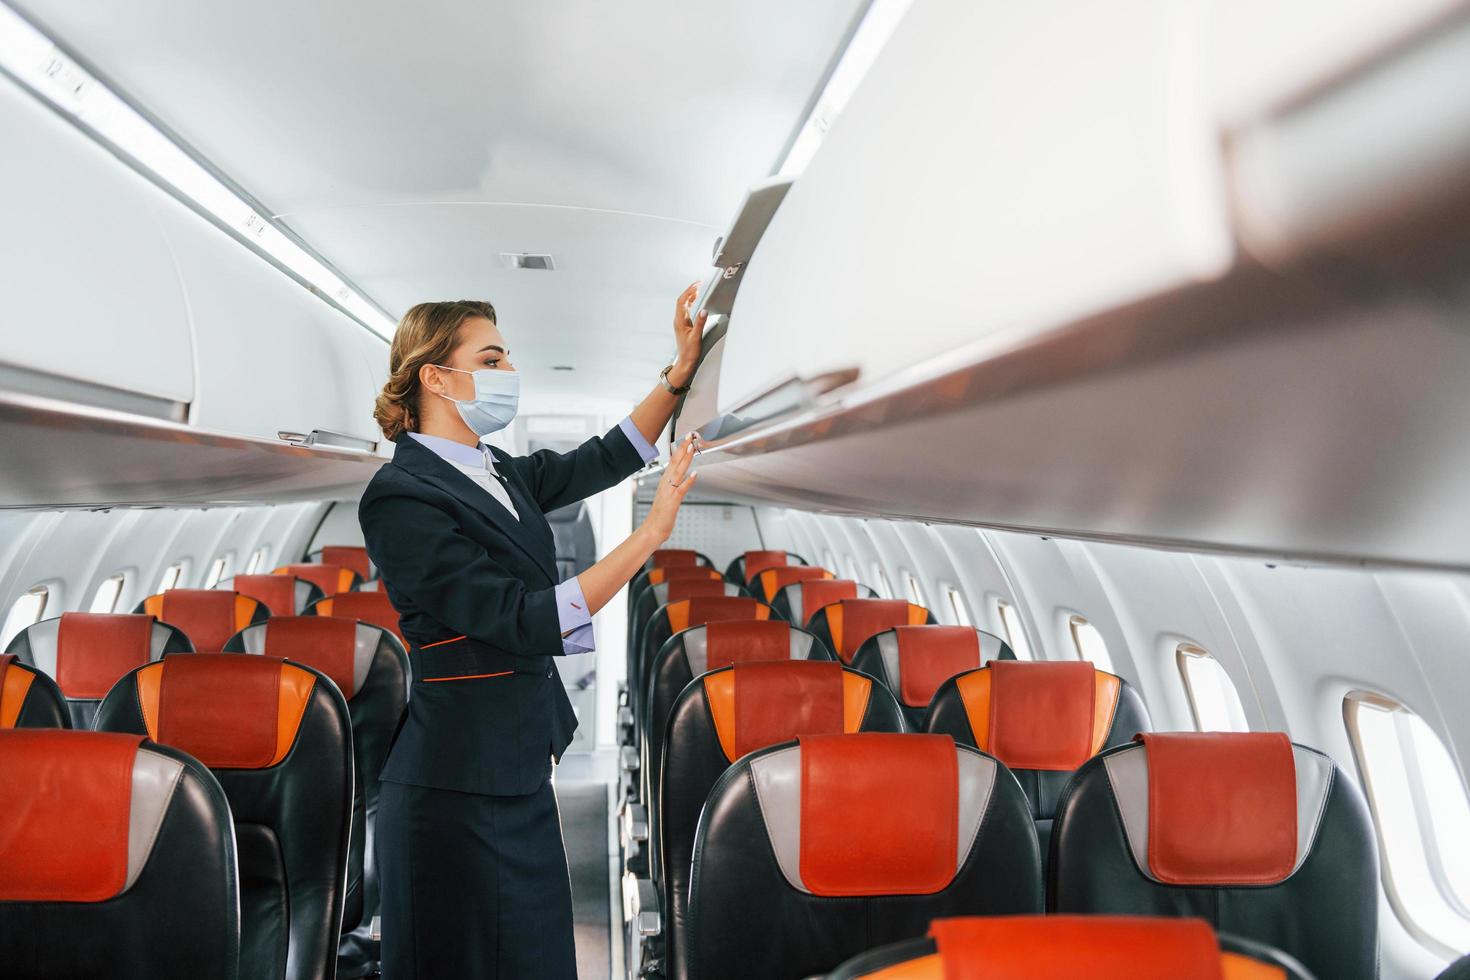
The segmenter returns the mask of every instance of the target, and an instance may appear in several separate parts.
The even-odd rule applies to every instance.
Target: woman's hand
[[[692,376],[699,357],[702,336],[707,316],[704,311],[699,311],[696,316],[691,316],[691,308],[697,299],[701,283],[695,281],[678,297],[674,318],[674,328],[677,350],[673,368],[669,373],[670,383],[677,387],[685,386]]]
[[[689,472],[696,450],[696,436],[691,432],[675,451],[659,482],[651,508],[643,523],[642,527],[660,544],[667,540],[673,531],[679,508],[685,496],[696,481],[698,474]]]

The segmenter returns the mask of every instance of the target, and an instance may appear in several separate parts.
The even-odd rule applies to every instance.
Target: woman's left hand
[[[676,304],[674,323],[677,351],[673,368],[669,375],[671,383],[678,387],[687,384],[692,375],[699,356],[702,336],[707,316],[703,310],[691,317],[691,308],[697,299],[701,283],[696,281],[681,293]]]

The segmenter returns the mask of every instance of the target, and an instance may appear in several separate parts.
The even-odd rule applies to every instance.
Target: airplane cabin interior
[[[550,777],[576,962],[582,980],[1035,978],[1437,980],[1470,978],[1470,10],[1464,0],[1056,0],[834,0],[597,4],[0,0],[0,974],[20,980],[440,980],[462,972],[389,965],[404,901],[387,759],[437,703],[542,680],[575,721]],[[590,607],[552,652],[440,616],[447,640],[425,631],[436,589],[464,591],[465,555],[404,520],[391,544],[365,527],[369,492],[419,432],[388,438],[373,411],[416,303],[488,301],[521,392],[515,416],[469,452],[494,477],[453,491],[535,527],[545,582]],[[587,472],[596,453],[624,467],[589,494],[517,491],[517,473]],[[503,950],[520,942],[479,905],[452,909],[454,931]],[[411,891],[487,888],[512,910],[521,894],[466,864]],[[540,700],[462,716],[514,740]],[[514,666],[425,673],[461,640]],[[434,586],[408,591],[405,552],[440,559]],[[563,978],[490,958],[472,976]],[[679,327],[693,332],[688,382],[671,383]],[[678,516],[655,550],[627,554],[672,505]],[[521,617],[552,588],[486,597]],[[656,438],[637,437],[645,396],[667,406]]]

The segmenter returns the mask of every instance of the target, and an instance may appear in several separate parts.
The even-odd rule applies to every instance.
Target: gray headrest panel
[[[135,756],[132,777],[132,793],[129,818],[127,875],[123,891],[130,889],[138,879],[149,858],[162,822],[182,773],[183,763],[149,750],[141,746]]]

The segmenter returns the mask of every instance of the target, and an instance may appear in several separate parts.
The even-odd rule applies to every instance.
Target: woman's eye
[[[492,359],[485,362],[485,366],[492,369],[497,367],[500,360]]]

